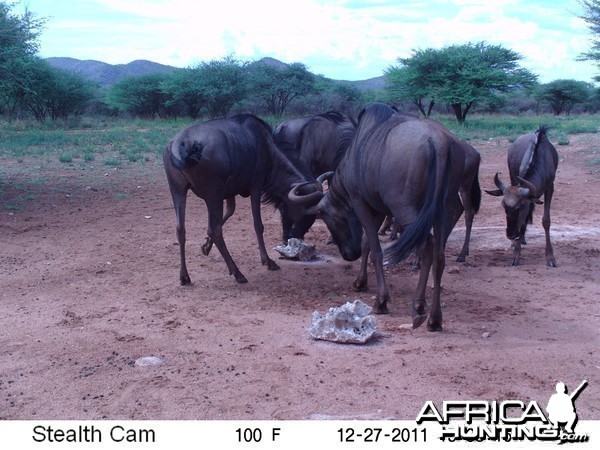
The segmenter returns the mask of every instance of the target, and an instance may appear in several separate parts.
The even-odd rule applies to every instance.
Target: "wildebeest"
[[[292,160],[298,160],[300,164],[307,168],[313,176],[335,170],[350,144],[355,131],[356,124],[351,118],[335,111],[330,111],[325,113],[299,119],[290,119],[277,126],[274,135],[274,141],[283,152]],[[315,219],[315,215],[303,216],[291,207],[284,205],[280,210],[282,221],[284,244],[290,238],[297,238],[302,239],[313,224]],[[299,124],[303,125],[298,129]]]
[[[402,236],[386,249],[385,255],[389,263],[398,263],[415,250],[421,250],[421,268],[416,298],[412,303],[411,312],[415,329],[427,318],[425,311],[425,290],[430,269],[433,264],[434,289],[432,305],[427,326],[430,331],[442,330],[442,314],[440,300],[441,280],[445,265],[445,243],[462,207],[458,193],[460,181],[464,168],[464,153],[457,139],[437,125],[403,116],[385,104],[373,104],[362,111],[355,135],[331,182],[329,189],[323,196],[316,208],[327,226],[344,259],[351,261],[358,259],[362,254],[361,244],[363,229],[374,266],[378,287],[374,308],[376,313],[387,313],[389,296],[383,269],[384,256],[378,237],[378,230],[386,215],[393,215],[403,230]],[[293,199],[299,198],[296,188],[289,193]]]
[[[554,187],[554,181],[558,163],[558,153],[547,137],[547,127],[541,126],[536,132],[521,136],[508,148],[508,163],[511,185],[506,185],[499,177],[497,172],[494,178],[494,182],[498,189],[485,191],[489,194],[495,196],[503,196],[502,204],[505,210],[507,222],[506,234],[508,239],[513,240],[513,255],[510,265],[515,266],[519,264],[522,244],[525,244],[526,225],[532,223],[533,213],[535,204],[544,204],[544,211],[542,221],[545,232],[546,242],[546,258],[548,267],[557,267],[550,239],[550,210]],[[544,202],[538,200],[544,194]]]
[[[464,209],[465,217],[465,237],[462,248],[456,260],[458,262],[465,262],[466,257],[469,253],[470,243],[470,239],[474,217],[479,210],[481,203],[481,191],[478,178],[481,157],[478,151],[469,144],[463,141],[459,141],[465,154],[465,165],[459,190],[460,198]],[[390,240],[395,240],[400,231],[398,224],[394,221],[392,217],[387,217],[379,231],[382,236],[386,231],[390,230]],[[450,132],[436,121],[428,120],[433,126],[438,125],[446,132]],[[418,257],[413,267],[419,268],[420,264]]]
[[[300,134],[302,127],[310,120],[312,116],[305,116],[307,117],[289,119],[276,126],[273,135],[274,142],[284,152],[291,150],[295,150]]]
[[[302,183],[306,186],[308,199],[312,194],[315,203],[322,195],[322,185],[296,168],[274,144],[270,126],[257,117],[250,114],[243,114],[225,119],[216,119],[186,127],[171,140],[163,152],[163,161],[176,213],[177,223],[177,234],[180,250],[180,282],[185,285],[190,283],[185,258],[185,212],[187,193],[190,189],[205,201],[208,212],[208,237],[202,251],[207,254],[213,241],[228,266],[230,272],[240,284],[248,281],[239,270],[228,251],[222,233],[222,224],[233,212],[235,195],[250,196],[254,227],[258,242],[261,262],[271,270],[279,268],[266,252],[263,236],[263,226],[260,212],[261,200],[272,202],[276,205],[290,202],[288,194],[294,183]],[[227,200],[227,213],[223,215],[223,201]]]
[[[481,190],[478,177],[481,157],[478,151],[468,143],[459,140],[452,136],[457,142],[464,153],[464,169],[459,189],[459,193],[465,216],[465,237],[462,248],[456,260],[458,262],[465,262],[466,258],[469,252],[470,239],[474,217],[480,209],[481,201]],[[440,126],[446,132],[451,133],[447,129],[437,122],[433,121],[428,121]],[[458,220],[459,216],[454,219]]]

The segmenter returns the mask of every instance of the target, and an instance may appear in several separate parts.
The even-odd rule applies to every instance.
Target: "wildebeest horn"
[[[502,191],[504,191],[507,187],[507,185],[503,182],[501,181],[499,177],[499,173],[498,172],[495,174],[494,181],[495,185]]]
[[[524,188],[526,188],[521,191],[523,196],[527,196],[535,198],[537,198],[537,191],[535,186],[530,182],[526,180],[519,176],[518,175],[518,179],[524,187]]]
[[[498,188],[499,189],[493,190],[487,190],[486,188],[485,192],[493,196],[502,196],[507,186],[499,179],[499,176],[497,172],[494,178],[494,182]]]
[[[313,204],[320,200],[323,196],[322,188],[308,194],[299,194],[298,190],[303,187],[310,184],[315,184],[309,181],[304,183],[294,184],[291,190],[288,195],[289,200],[294,203],[302,205]]]

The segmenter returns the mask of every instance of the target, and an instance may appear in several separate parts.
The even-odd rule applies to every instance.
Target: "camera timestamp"
[[[407,443],[423,443],[427,442],[427,428],[407,428],[395,427],[389,430],[384,428],[370,427],[359,429],[351,427],[346,427],[337,429],[340,442],[350,443],[355,442],[371,443],[384,442]]]

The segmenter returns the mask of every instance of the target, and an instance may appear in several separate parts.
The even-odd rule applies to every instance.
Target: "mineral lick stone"
[[[136,360],[135,362],[135,366],[141,367],[148,366],[156,366],[164,364],[164,358],[159,357],[155,356],[144,356],[146,357],[141,357]]]
[[[372,308],[364,303],[360,300],[355,300],[353,303],[349,302],[339,307],[331,307],[325,316],[317,311],[313,312],[312,319],[309,330],[311,336],[315,339],[325,340],[335,342],[344,343],[363,344],[373,337],[377,329],[377,319],[370,315]]]
[[[307,244],[303,240],[295,238],[289,238],[287,244],[288,245],[281,245],[274,248],[274,250],[278,252],[283,256],[287,258],[298,259],[301,261],[309,261],[316,257],[316,249],[315,245]]]

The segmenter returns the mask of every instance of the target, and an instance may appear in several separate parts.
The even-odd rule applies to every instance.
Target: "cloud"
[[[242,59],[255,59],[270,56],[289,62],[306,62],[311,70],[333,78],[362,79],[378,76],[399,57],[409,57],[413,49],[483,41],[511,48],[524,56],[523,65],[538,73],[543,70],[549,78],[556,72],[568,69],[577,55],[586,49],[583,43],[588,33],[584,23],[569,11],[577,11],[577,0],[567,0],[562,2],[511,0],[497,0],[491,9],[488,1],[478,0],[391,1],[387,0],[295,0],[292,4],[274,0],[257,0],[245,2],[225,0],[191,2],[187,0],[91,0],[85,3],[93,6],[94,14],[88,14],[85,20],[55,18],[47,27],[53,40],[62,35],[62,45],[77,45],[81,52],[97,52],[87,57],[114,63],[143,58],[183,67],[200,61],[221,58],[231,53]],[[83,7],[81,2],[70,2],[73,9]],[[74,37],[78,25],[82,30]],[[30,0],[35,11],[35,0]]]

